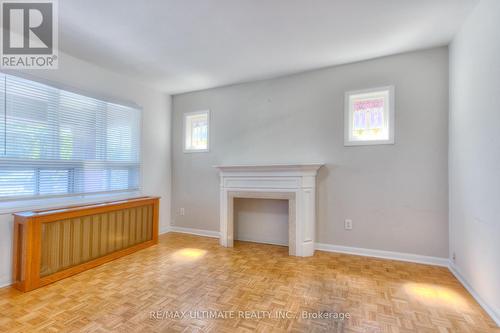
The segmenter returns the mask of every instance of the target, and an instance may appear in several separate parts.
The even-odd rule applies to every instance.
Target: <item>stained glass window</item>
[[[345,145],[353,145],[385,143],[393,143],[393,86],[384,88],[353,92],[346,93],[346,126]]]

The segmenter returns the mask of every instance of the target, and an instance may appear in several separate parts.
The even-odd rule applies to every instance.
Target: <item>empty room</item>
[[[0,332],[215,332],[487,333],[500,331],[500,0],[0,0]]]

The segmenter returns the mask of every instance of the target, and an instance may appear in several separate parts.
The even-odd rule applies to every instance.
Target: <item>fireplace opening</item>
[[[234,228],[234,240],[248,241],[260,243],[288,246],[289,242],[289,201],[282,199],[268,199],[246,198],[234,198],[233,214]]]

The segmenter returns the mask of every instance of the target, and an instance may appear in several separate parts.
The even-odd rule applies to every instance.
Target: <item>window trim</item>
[[[198,153],[209,152],[210,150],[210,137],[211,129],[210,131],[211,121],[211,114],[209,109],[205,109],[207,110],[202,110],[187,112],[183,113],[183,123],[182,138],[182,142],[183,152],[186,153]],[[201,114],[206,114],[207,116],[207,148],[205,149],[187,149],[186,144],[186,127],[187,123],[186,120],[188,116],[199,115]]]
[[[389,85],[366,89],[349,91],[345,92],[344,101],[344,146],[361,146],[372,145],[395,144],[395,87],[394,85]],[[389,132],[389,138],[385,140],[351,140],[350,137],[352,121],[351,119],[350,104],[350,98],[352,95],[384,92],[388,90],[389,96],[389,108],[388,112],[389,116],[388,120],[389,124],[388,128]]]

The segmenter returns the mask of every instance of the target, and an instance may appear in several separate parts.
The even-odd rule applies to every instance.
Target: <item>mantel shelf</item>
[[[284,171],[310,171],[317,172],[325,163],[311,163],[303,164],[297,163],[299,164],[271,164],[263,165],[265,164],[245,165],[219,165],[213,166],[223,172],[262,172],[277,171],[275,172]]]

